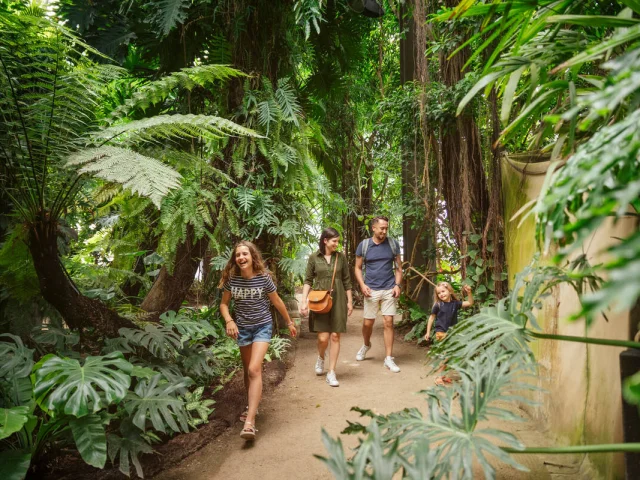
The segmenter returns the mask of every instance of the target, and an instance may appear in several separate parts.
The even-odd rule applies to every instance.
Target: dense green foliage
[[[573,319],[588,322],[598,313],[606,309],[621,310],[635,305],[640,295],[637,273],[633,273],[639,259],[637,232],[610,249],[606,264],[590,265],[576,251],[608,219],[620,220],[638,215],[640,181],[637,62],[640,46],[637,27],[640,10],[635,2],[605,6],[574,1],[525,3],[507,1],[494,3],[464,2],[435,16],[433,21],[476,22],[477,33],[466,42],[478,46],[465,68],[487,49],[479,80],[459,103],[458,114],[481,90],[488,94],[493,90],[502,103],[500,140],[511,149],[550,152],[552,159],[566,161],[562,169],[552,162],[540,197],[519,214],[535,215],[540,248],[543,254],[553,253],[551,266],[534,259],[534,264],[517,275],[510,295],[457,324],[443,341],[429,349],[432,360],[447,359],[447,367],[460,373],[462,382],[451,387],[437,387],[426,390],[427,413],[411,409],[383,416],[361,411],[372,419],[370,425],[352,424],[344,433],[364,432],[366,436],[352,460],[346,460],[341,443],[325,435],[324,440],[331,457],[323,459],[339,478],[377,478],[402,472],[403,478],[473,478],[472,462],[478,462],[487,478],[495,478],[495,470],[488,462],[487,455],[521,469],[507,453],[526,452],[526,447],[504,431],[478,429],[477,419],[505,417],[504,402],[527,401],[523,394],[532,384],[518,385],[512,375],[521,368],[531,372],[536,362],[529,343],[536,338],[638,348],[638,342],[544,334],[535,318],[549,289],[564,283],[572,286],[580,296],[581,309]],[[626,380],[623,388],[628,402],[639,403],[636,375]],[[603,446],[603,451],[635,451],[637,444]],[[450,408],[454,395],[459,395],[460,412]]]
[[[413,325],[407,339],[421,338],[425,328],[424,296],[428,280],[473,286],[478,307],[463,316],[450,337],[429,351],[434,361],[445,357],[462,378],[454,387],[425,391],[427,408],[382,415],[359,409],[371,424],[351,424],[345,432],[365,435],[354,457],[346,458],[341,442],[324,435],[329,469],[339,478],[387,478],[399,471],[407,478],[471,478],[475,461],[489,479],[495,474],[487,456],[522,469],[508,454],[526,447],[505,432],[477,427],[490,418],[514,419],[505,402],[522,401],[523,380],[536,369],[530,340],[551,337],[541,332],[534,314],[551,288],[567,282],[579,293],[582,308],[574,320],[587,321],[610,307],[627,310],[640,298],[640,236],[637,232],[610,248],[607,264],[590,266],[577,251],[602,224],[638,216],[640,192],[639,138],[640,10],[636,1],[606,4],[568,0],[533,2],[381,2],[387,13],[376,21],[355,13],[347,0],[126,0],[37,2],[0,0],[0,332],[0,358],[0,429],[2,471],[22,479],[33,465],[46,469],[46,456],[73,445],[88,464],[103,469],[109,460],[125,474],[143,476],[141,458],[157,444],[206,422],[212,411],[212,397],[240,365],[239,348],[226,335],[217,308],[219,275],[238,239],[258,244],[283,296],[294,295],[321,227],[337,228],[350,261],[374,214],[390,216],[392,237],[416,236],[405,253],[405,319]],[[517,216],[535,215],[539,248],[552,262],[536,262],[516,277],[510,294],[506,288],[499,158],[502,151],[549,155],[554,162],[540,197]],[[623,385],[625,398],[640,405],[640,378],[636,374]],[[276,336],[266,358],[281,358],[290,340]],[[586,339],[606,345],[638,347],[638,343]],[[418,50],[410,61],[405,57],[407,42]]]

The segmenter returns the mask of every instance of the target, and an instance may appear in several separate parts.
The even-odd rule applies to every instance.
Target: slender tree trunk
[[[41,292],[44,298],[59,311],[69,327],[73,329],[79,329],[87,327],[93,327],[99,332],[110,337],[118,336],[118,330],[123,327],[137,328],[134,323],[120,316],[98,300],[91,299],[81,294],[66,272],[59,258],[57,243],[57,223],[45,217],[31,225],[29,233],[29,249],[31,253],[38,278]]]
[[[209,241],[209,237],[205,236],[194,242],[194,231],[190,224],[187,228],[187,236],[185,241],[178,246],[173,270],[171,274],[166,266],[163,266],[156,280],[141,305],[142,309],[153,314],[152,319],[169,310],[178,311],[189,291],[194,280],[201,259],[205,254]]]
[[[146,273],[146,268],[144,262],[145,256],[150,254],[156,250],[159,242],[159,237],[154,234],[151,238],[147,238],[140,246],[140,249],[144,251],[145,253],[136,257],[133,268],[133,272],[140,277]],[[143,285],[137,278],[128,278],[121,288],[125,296],[135,303],[138,301],[137,297]]]

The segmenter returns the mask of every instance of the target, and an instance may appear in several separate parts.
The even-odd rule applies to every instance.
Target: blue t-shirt
[[[462,301],[454,300],[452,299],[448,302],[437,301],[434,305],[431,312],[432,314],[436,315],[435,330],[437,332],[447,332],[450,327],[454,326],[457,322],[458,311],[462,308]]]
[[[356,256],[362,257],[363,246],[364,242],[370,242],[366,252],[366,258],[363,258],[364,276],[364,284],[373,290],[387,290],[392,289],[395,285],[395,258],[387,237],[382,243],[376,244],[373,240],[368,238],[362,241],[358,246],[356,250]]]

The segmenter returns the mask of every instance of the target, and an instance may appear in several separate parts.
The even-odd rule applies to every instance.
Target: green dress
[[[347,316],[347,300],[346,291],[352,288],[349,268],[344,254],[336,252],[332,255],[330,265],[326,261],[322,252],[318,250],[309,257],[304,284],[311,286],[315,290],[330,290],[334,264],[338,261],[332,297],[333,305],[329,313],[323,314],[309,313],[309,328],[311,332],[323,332],[342,333],[346,332]]]

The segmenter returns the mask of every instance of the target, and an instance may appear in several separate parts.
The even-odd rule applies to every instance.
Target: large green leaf
[[[163,376],[157,374],[148,382],[144,380],[140,381],[135,389],[135,393],[129,392],[126,399],[125,408],[132,416],[132,423],[145,432],[148,420],[150,420],[155,430],[166,433],[166,425],[174,432],[188,432],[188,417],[186,412],[184,400],[176,395],[176,391],[189,385],[193,382],[187,376],[177,383],[166,383],[158,385]]]
[[[0,338],[5,337],[10,338],[14,342],[0,342],[0,358],[3,360],[0,363],[0,378],[4,377],[8,380],[14,378],[23,378],[28,377],[33,367],[33,354],[34,350],[26,348],[19,336],[8,334],[1,334]]]
[[[31,453],[20,450],[6,450],[0,452],[0,477],[3,480],[22,480],[25,478],[31,462]]]
[[[0,409],[0,440],[8,437],[14,433],[20,431],[29,419],[30,407],[26,406],[19,406],[8,409],[4,408]]]
[[[72,418],[69,423],[77,448],[85,462],[97,468],[103,468],[107,459],[107,448],[105,431],[103,426],[101,416],[94,414],[78,418]]]
[[[36,370],[35,395],[41,397],[46,408],[60,411],[73,416],[80,417],[96,412],[114,403],[120,402],[126,395],[131,382],[130,372],[133,366],[125,360],[121,352],[114,352],[105,356],[87,357],[83,366],[76,359],[65,359],[55,356],[51,357]]]
[[[153,355],[160,358],[167,358],[175,355],[177,349],[182,348],[182,341],[178,335],[170,328],[168,328],[163,325],[155,325],[147,324],[144,330],[124,328],[119,329],[120,335],[126,338],[129,343],[140,346],[146,349]]]
[[[153,449],[142,436],[140,431],[127,420],[124,420],[120,428],[121,436],[113,434],[107,436],[109,458],[114,465],[118,459],[119,470],[125,475],[130,476],[130,464],[133,463],[137,474],[140,478],[144,478],[142,466],[138,457],[142,453],[152,453]]]
[[[211,324],[204,320],[196,321],[185,315],[178,314],[173,311],[169,311],[160,316],[161,322],[168,327],[176,329],[182,335],[196,340],[208,337],[216,337],[217,335],[215,330]]]

